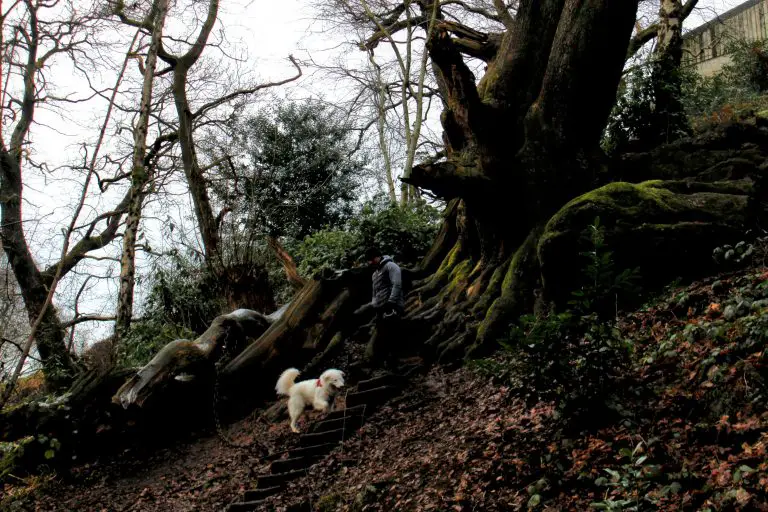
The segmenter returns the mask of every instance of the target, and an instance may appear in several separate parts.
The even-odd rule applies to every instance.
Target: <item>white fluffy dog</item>
[[[284,371],[278,379],[276,387],[277,394],[289,397],[287,406],[290,417],[290,425],[293,432],[299,433],[296,423],[303,413],[306,406],[312,405],[315,410],[326,412],[333,409],[333,399],[340,388],[344,386],[344,373],[336,369],[329,369],[322,373],[319,379],[310,379],[295,383],[296,378],[301,373],[295,368],[291,368]]]

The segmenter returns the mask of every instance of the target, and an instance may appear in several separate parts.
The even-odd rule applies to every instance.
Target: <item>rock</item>
[[[751,309],[752,301],[746,299],[739,302],[736,307],[737,313],[739,316],[743,316],[749,313],[750,309]]]
[[[735,306],[731,305],[730,305],[726,307],[724,311],[723,316],[726,320],[733,320],[737,315],[737,310]]]
[[[711,288],[712,292],[716,294],[720,294],[727,290],[727,285],[720,280],[717,280],[712,283]]]

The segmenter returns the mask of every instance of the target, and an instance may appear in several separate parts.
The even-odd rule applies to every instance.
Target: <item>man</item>
[[[366,349],[365,359],[368,364],[391,363],[396,336],[404,309],[404,300],[400,267],[388,256],[382,255],[378,249],[371,248],[366,251],[366,258],[371,266],[375,269],[372,276],[372,301],[355,311],[355,314],[361,314],[372,309],[376,312],[375,328],[371,339]]]

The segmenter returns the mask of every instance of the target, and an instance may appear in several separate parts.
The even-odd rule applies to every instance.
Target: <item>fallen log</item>
[[[201,373],[210,372],[215,364],[223,358],[229,358],[238,353],[265,331],[272,321],[269,317],[252,310],[239,309],[228,314],[217,317],[206,331],[194,341],[183,339],[173,341],[164,346],[155,357],[127,381],[113,396],[112,401],[126,408],[132,405],[142,406],[151,395],[163,389],[172,380],[190,380]]]

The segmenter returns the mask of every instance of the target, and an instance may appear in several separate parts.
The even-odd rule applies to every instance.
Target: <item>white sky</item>
[[[290,53],[303,60],[310,56],[316,61],[325,61],[337,55],[340,42],[347,36],[323,34],[319,25],[312,21],[312,12],[308,2],[300,0],[237,0],[221,2],[219,26],[225,27],[226,39],[231,42],[247,57],[246,69],[264,81],[279,80],[294,73],[287,57]],[[57,259],[61,244],[61,228],[66,225],[72,206],[79,194],[79,188],[75,183],[70,187],[47,180],[44,175],[37,175],[26,187],[25,218],[43,220],[36,223],[35,230],[27,233],[39,262],[48,263]],[[38,125],[33,132],[32,146],[39,158],[55,162],[71,161],[77,158],[84,130],[97,126],[103,114],[89,105],[79,109],[74,107],[66,113],[70,120],[63,125],[58,115],[40,113],[37,120],[48,127]],[[168,249],[167,218],[192,231],[191,207],[188,200],[178,205],[151,203],[148,209],[151,218],[144,222],[144,229],[155,251]],[[80,313],[111,315],[115,306],[116,280],[103,279],[92,283],[81,302]],[[306,77],[301,82],[284,87],[279,93],[288,97],[324,96],[328,100],[341,93],[334,84],[324,83],[305,68]],[[688,30],[741,3],[737,0],[700,0],[698,8],[685,24]],[[75,289],[65,281],[55,300],[60,307],[71,302]],[[110,197],[102,198],[99,203],[91,205],[101,211],[116,203],[117,191]],[[82,328],[93,330],[88,337],[99,337],[111,328],[104,323]],[[62,77],[62,86],[78,87],[69,77]],[[144,290],[140,282],[137,291],[137,303],[141,303]],[[145,258],[141,263],[143,274],[151,270]],[[103,76],[104,83],[111,83],[113,77]],[[68,280],[82,282],[81,277],[71,276]],[[102,262],[101,267],[105,272],[110,264]],[[646,25],[652,20],[646,19],[641,22]],[[119,269],[113,263],[113,274]]]

